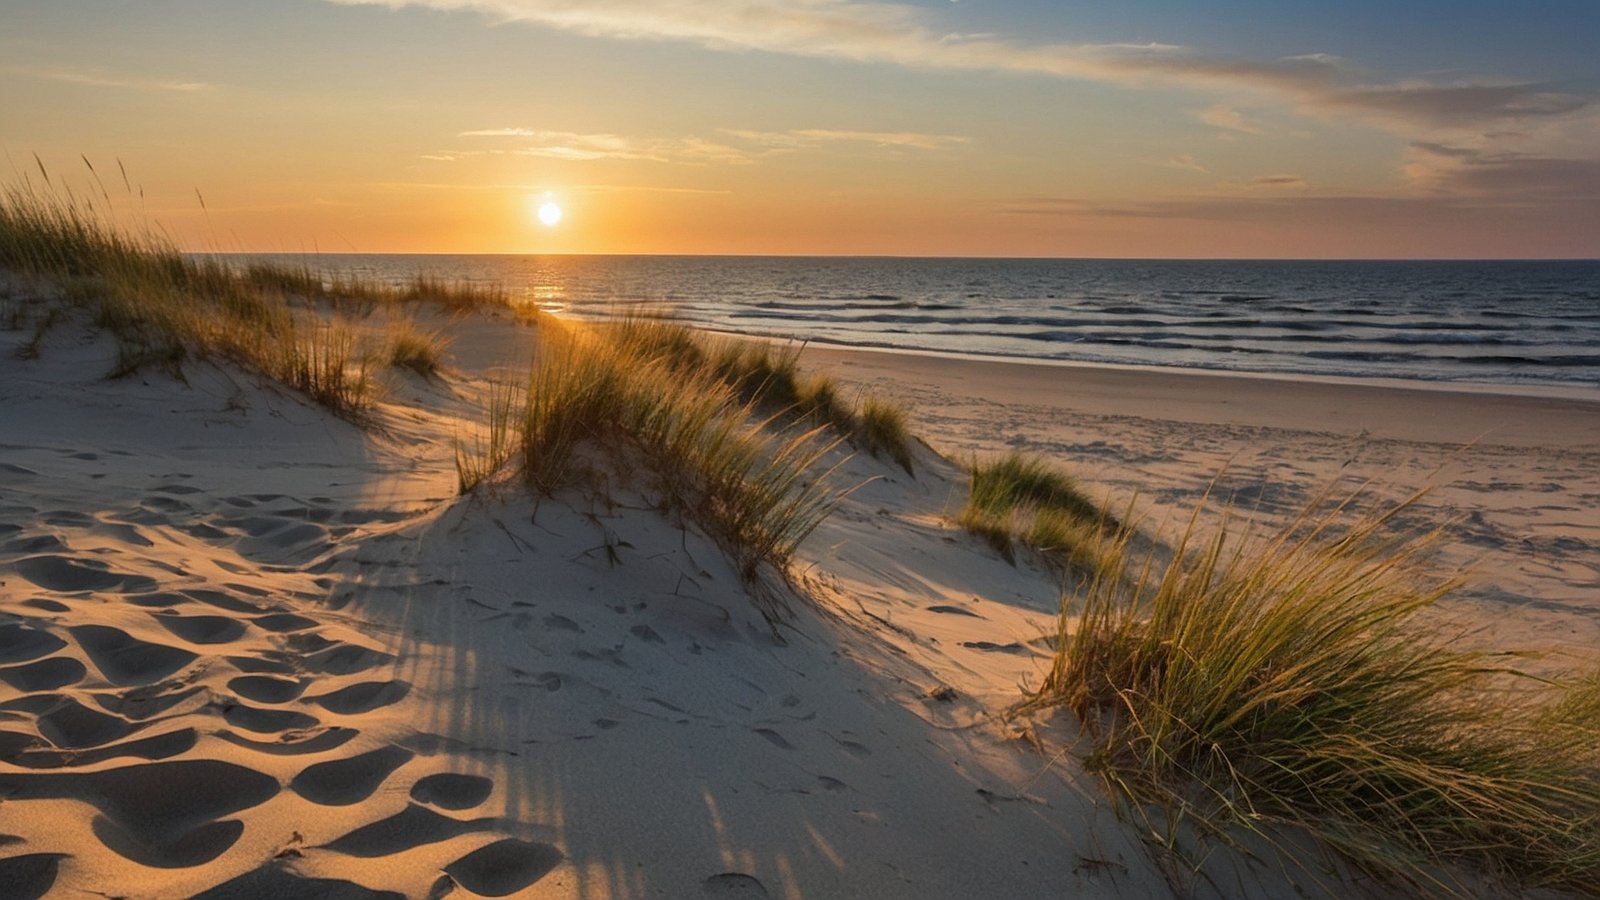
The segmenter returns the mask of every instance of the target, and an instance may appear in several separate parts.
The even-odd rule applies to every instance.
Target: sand
[[[51,330],[36,361],[16,358],[27,332],[0,334],[0,893],[161,897],[965,897],[1279,895],[1288,888],[1274,867],[1219,855],[1197,881],[1156,853],[1069,754],[1039,752],[1002,715],[1045,667],[1059,589],[1043,568],[1011,565],[948,520],[963,495],[961,468],[941,456],[1018,447],[1052,454],[1113,500],[1143,504],[1154,516],[1192,501],[1226,461],[1225,490],[1276,517],[1340,473],[1372,474],[1397,491],[1431,477],[1440,487],[1417,515],[1455,521],[1447,553],[1481,563],[1451,614],[1495,617],[1494,639],[1579,654],[1599,645],[1600,403],[970,362],[888,354],[809,351],[814,364],[908,402],[932,447],[918,452],[916,477],[867,457],[843,462],[840,482],[861,485],[801,549],[793,590],[776,584],[763,595],[790,612],[773,626],[716,546],[618,477],[613,491],[535,500],[508,488],[455,497],[452,441],[467,430],[486,376],[526,360],[536,333],[506,319],[453,322],[453,370],[443,383],[400,376],[366,431],[230,368],[191,363],[184,383],[156,373],[106,382],[114,348],[77,321]],[[1068,723],[1044,723],[1047,741],[1070,738]]]

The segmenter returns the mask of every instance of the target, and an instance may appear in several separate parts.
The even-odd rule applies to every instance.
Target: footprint
[[[1026,649],[1019,643],[1015,642],[1000,644],[988,641],[963,641],[960,645],[967,648],[990,652],[998,652],[1012,654],[1026,653]]]
[[[195,896],[195,900],[254,900],[258,898],[283,898],[289,900],[316,898],[320,900],[406,900],[403,894],[386,891],[376,891],[347,880],[307,877],[285,870],[280,863],[273,862],[234,878]]]
[[[363,682],[329,693],[306,698],[332,712],[343,715],[364,713],[399,702],[409,693],[410,684],[404,681],[394,680],[383,682]]]
[[[0,626],[0,664],[13,663],[36,659],[54,652],[67,645],[65,641],[48,631],[25,624],[8,623]]]
[[[254,674],[292,674],[295,670],[294,666],[288,661],[288,655],[271,652],[270,655],[283,657],[279,659],[257,657],[235,656],[224,657],[227,661],[242,672]]]
[[[222,844],[232,826],[203,832],[202,826],[224,816],[262,804],[279,793],[278,779],[255,770],[216,760],[181,760],[139,764],[92,772],[34,773],[0,773],[0,791],[10,802],[71,799],[84,801],[95,807],[113,828],[104,830],[111,840],[123,843],[111,848],[142,863],[144,856],[155,860],[149,864],[197,858]],[[97,821],[97,835],[103,829]]]
[[[149,836],[130,831],[104,816],[96,816],[92,823],[93,831],[104,845],[120,855],[141,865],[157,868],[186,868],[205,864],[220,856],[237,842],[245,828],[240,820],[225,820],[205,823],[185,832],[174,835],[160,834]]]
[[[239,696],[258,703],[279,704],[295,699],[304,690],[304,685],[297,680],[266,675],[245,675],[231,679],[227,684],[228,689]]]
[[[117,628],[99,625],[84,625],[67,629],[107,679],[118,685],[144,684],[162,679],[197,659],[197,654],[171,646],[142,641]]]
[[[793,745],[788,742],[782,735],[772,729],[762,728],[753,729],[755,733],[763,737],[775,746],[785,750],[794,750]]]
[[[818,776],[818,781],[825,790],[832,792],[837,792],[849,789],[848,784],[838,779],[828,776]]]
[[[252,620],[257,626],[272,632],[287,632],[303,630],[318,625],[317,621],[307,617],[289,613],[276,613],[258,617]]]
[[[209,644],[230,642],[236,640],[244,634],[246,626],[237,620],[229,617],[205,615],[184,616],[172,615],[155,615],[154,618],[169,631],[180,638],[195,644]]]
[[[0,669],[0,680],[25,693],[55,690],[76,683],[85,677],[87,670],[79,660],[68,657],[52,657],[35,662]]]
[[[413,785],[410,795],[414,800],[449,810],[463,810],[473,808],[485,802],[492,792],[493,782],[487,777],[453,773],[438,773],[421,778]]]
[[[723,873],[706,878],[702,888],[704,896],[734,898],[767,898],[769,894],[762,883],[754,877],[741,873]]]
[[[199,739],[194,728],[184,728],[166,734],[137,739],[91,750],[78,750],[68,751],[39,749],[26,751],[11,757],[8,761],[25,768],[46,769],[89,766],[113,759],[133,759],[156,760],[169,758],[191,750]]]
[[[866,746],[860,743],[850,740],[835,738],[835,741],[848,752],[852,755],[858,758],[864,758],[872,755],[872,751]]]
[[[41,712],[36,722],[39,733],[59,749],[77,749],[100,746],[122,738],[135,730],[135,726],[123,718],[96,711],[69,697],[62,697],[47,711]]]
[[[235,703],[224,708],[223,717],[230,725],[257,733],[275,733],[307,729],[319,724],[317,719],[307,714],[291,710],[271,709],[263,709]]]
[[[958,615],[982,619],[985,618],[977,613],[963,607],[948,605],[935,605],[926,608],[930,612],[952,615]]]
[[[216,732],[216,736],[237,746],[272,755],[297,755],[319,753],[340,747],[360,733],[356,728],[335,727],[320,731],[287,733],[280,735],[277,741],[258,741],[227,731]]]
[[[184,689],[180,683],[170,682],[144,686],[117,693],[96,693],[91,696],[101,708],[133,721],[145,721],[170,709],[204,691],[199,685]]]
[[[345,806],[360,802],[373,794],[392,773],[414,757],[413,752],[391,745],[352,757],[311,765],[298,774],[290,784],[290,788],[303,797],[315,803],[330,806]]]
[[[650,626],[641,624],[630,628],[630,633],[644,641],[655,643],[664,644],[665,640],[655,631]]]
[[[507,896],[526,889],[560,865],[565,859],[561,851],[552,845],[525,841],[514,838],[506,838],[480,848],[445,866],[444,871],[461,886],[478,895],[493,897]]]
[[[146,592],[155,589],[156,582],[148,577],[114,572],[98,560],[77,560],[55,555],[42,555],[19,560],[11,565],[22,577],[42,588],[65,593],[74,593],[87,591],[104,592]]]
[[[392,855],[427,844],[440,842],[464,834],[489,830],[495,822],[491,817],[464,821],[447,817],[421,806],[410,804],[403,811],[380,821],[359,828],[323,846],[329,850],[360,858],[372,858]]]
[[[552,630],[561,630],[582,633],[583,629],[577,622],[565,616],[557,614],[551,614],[543,620],[545,627]]]
[[[256,604],[224,592],[210,589],[185,589],[181,593],[193,599],[231,612],[250,613],[266,613],[268,610]]]
[[[57,878],[60,860],[70,857],[66,854],[50,853],[34,853],[0,859],[0,884],[5,886],[6,896],[20,900],[34,900],[48,894]]]
[[[379,666],[386,665],[394,661],[394,657],[390,654],[348,643],[340,643],[306,657],[304,661],[306,668],[316,672],[334,675],[348,675],[366,671]]]

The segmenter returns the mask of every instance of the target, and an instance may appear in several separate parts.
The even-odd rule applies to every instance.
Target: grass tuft
[[[773,420],[754,420],[752,404],[742,402],[732,387],[711,377],[688,375],[638,341],[602,331],[552,335],[535,360],[520,421],[516,423],[521,475],[532,490],[548,495],[572,484],[595,481],[597,453],[578,453],[579,447],[597,451],[625,469],[645,471],[661,493],[664,504],[696,521],[734,557],[744,578],[755,579],[763,563],[783,571],[800,543],[838,501],[815,469],[832,444],[819,440],[816,430],[773,429]]]
[[[665,315],[630,315],[604,326],[613,342],[676,371],[699,376],[707,374],[730,387],[743,402],[768,415],[788,417],[824,427],[875,457],[889,459],[913,475],[912,442],[904,410],[880,398],[866,397],[857,405],[844,397],[833,379],[821,375],[807,376],[800,369],[800,345],[725,338],[710,338]]]
[[[1124,539],[1092,582],[1076,617],[1063,600],[1057,657],[1041,688],[1024,701],[1019,711],[1065,706],[1084,723],[1093,743],[1087,762],[1135,809],[1156,810],[1215,837],[1249,833],[1271,841],[1280,827],[1312,834],[1373,874],[1400,879],[1422,894],[1468,891],[1460,872],[1518,885],[1600,894],[1600,772],[1596,768],[1595,715],[1600,712],[1600,674],[1565,690],[1541,688],[1482,654],[1457,649],[1418,625],[1417,616],[1453,588],[1453,582],[1427,578],[1424,559],[1434,535],[1392,535],[1397,509],[1363,515],[1352,526],[1349,503],[1316,505],[1276,534],[1259,541],[1240,540],[1225,523],[1213,538],[1202,540],[1192,519],[1169,561],[1132,557]]]
[[[1019,542],[1063,563],[1093,568],[1099,561],[1098,547],[1106,535],[1119,527],[1114,519],[1088,499],[1072,477],[1040,459],[1015,452],[986,461],[974,459],[968,466],[970,487],[968,499],[957,520],[963,528],[983,538],[1009,562],[1016,563],[1016,546]]]
[[[110,375],[123,376],[155,364],[181,377],[181,365],[191,358],[220,357],[245,366],[302,393],[340,415],[358,419],[375,401],[374,364],[379,360],[429,376],[437,372],[444,345],[437,335],[425,333],[405,318],[397,318],[385,338],[374,342],[367,330],[318,309],[319,304],[339,309],[352,303],[369,314],[378,303],[425,299],[454,309],[505,300],[502,291],[421,279],[407,289],[392,289],[357,280],[328,284],[307,269],[253,263],[234,267],[214,257],[185,257],[151,229],[136,236],[114,225],[109,209],[22,183],[0,192],[0,267],[58,286],[65,303],[87,310],[96,325],[112,333],[118,341],[118,358]],[[54,307],[37,321],[35,336],[21,350],[36,356],[42,336],[59,315]]]

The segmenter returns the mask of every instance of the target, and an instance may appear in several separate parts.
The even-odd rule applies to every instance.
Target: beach
[[[615,470],[610,490],[535,498],[509,484],[458,496],[453,448],[476,428],[490,377],[524,370],[539,330],[496,311],[436,322],[452,340],[441,379],[397,376],[364,428],[228,364],[190,363],[182,382],[155,370],[107,381],[113,342],[77,319],[48,330],[34,359],[18,358],[28,332],[0,331],[0,765],[0,878],[16,895],[251,896],[795,897],[1282,896],[1294,884],[1336,897],[1380,888],[1350,872],[1314,880],[1241,855],[1217,854],[1190,870],[1159,853],[1074,757],[1069,715],[1022,723],[1006,715],[1048,668],[1062,587],[1047,565],[1009,561],[957,526],[969,455],[1023,449],[1060,463],[1112,509],[1129,509],[1155,534],[1209,495],[1269,524],[1284,521],[1322,489],[1359,486],[1390,500],[1433,486],[1406,514],[1409,526],[1445,529],[1438,565],[1466,582],[1428,615],[1494,650],[1538,650],[1547,669],[1592,669],[1600,639],[1600,401],[1198,373],[1044,365],[807,347],[806,367],[903,403],[921,440],[913,471],[839,448],[832,478],[853,490],[797,551],[791,578],[752,590],[716,543]]]

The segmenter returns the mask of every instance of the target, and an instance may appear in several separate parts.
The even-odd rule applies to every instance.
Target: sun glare
[[[561,207],[552,200],[544,200],[537,208],[537,217],[540,223],[547,227],[553,227],[561,221],[563,214]]]

